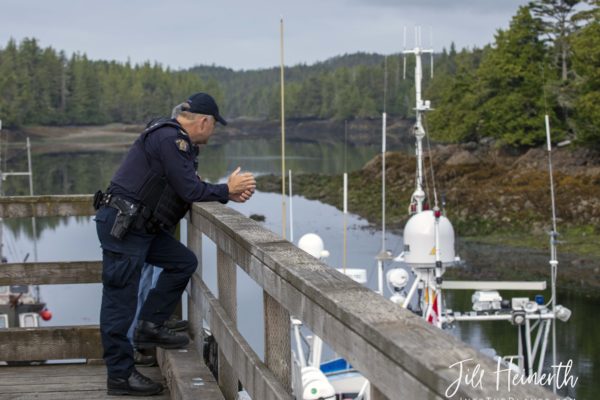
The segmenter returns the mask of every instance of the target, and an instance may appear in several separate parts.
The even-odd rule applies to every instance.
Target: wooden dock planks
[[[51,364],[53,365],[29,366],[0,366],[0,400],[54,400],[109,399],[113,400],[124,397],[106,395],[106,368],[102,365],[70,364]],[[164,384],[165,382],[158,367],[147,368],[143,367],[137,369],[145,375]],[[139,399],[146,398],[156,400],[169,400],[171,397],[168,388],[160,395],[147,397],[135,397]]]

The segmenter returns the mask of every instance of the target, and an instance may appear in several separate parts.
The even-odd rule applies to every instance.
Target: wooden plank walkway
[[[54,364],[50,365],[30,366],[0,366],[0,400],[29,400],[33,399],[48,400],[114,399],[125,398],[131,398],[131,396],[107,396],[106,391],[106,369],[104,365],[75,364]],[[137,369],[145,375],[164,384],[166,383],[158,367],[141,367]],[[139,399],[167,400],[171,399],[168,388],[166,388],[161,395],[146,397],[135,397]]]

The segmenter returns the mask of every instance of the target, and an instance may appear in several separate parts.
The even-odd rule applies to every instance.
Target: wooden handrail
[[[507,374],[496,375],[497,365],[490,359],[451,335],[426,323],[422,319],[352,280],[309,255],[252,220],[232,209],[218,203],[196,203],[193,207],[188,230],[198,230],[216,243],[219,251],[225,253],[263,288],[264,292],[289,313],[300,319],[336,352],[344,357],[355,367],[388,399],[413,398],[445,398],[447,389],[459,378],[458,368],[449,368],[462,360],[462,368],[473,370],[478,364],[484,371],[480,385],[461,385],[454,396],[463,398],[510,397],[518,398],[533,397],[543,398],[551,396],[546,389],[533,385],[513,386],[508,390]],[[286,359],[289,355],[280,351],[272,355],[281,357],[280,367],[286,368]],[[266,324],[265,338],[272,335],[268,330],[281,327]],[[221,305],[226,299],[227,293],[218,293]],[[240,374],[241,384],[248,385],[247,378]],[[289,320],[279,322],[289,326]],[[497,378],[499,387],[496,391]]]

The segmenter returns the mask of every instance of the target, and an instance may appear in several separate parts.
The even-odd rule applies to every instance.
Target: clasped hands
[[[243,203],[247,201],[254,193],[256,186],[256,180],[251,172],[240,173],[241,167],[238,167],[228,178],[227,184],[229,189],[229,199],[236,202]]]

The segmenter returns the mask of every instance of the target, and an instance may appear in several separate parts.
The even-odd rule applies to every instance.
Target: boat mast
[[[551,295],[552,299],[551,304],[552,313],[556,316],[556,283],[558,263],[557,256],[557,239],[558,235],[556,221],[556,209],[554,183],[553,179],[551,135],[549,117],[547,113],[545,116],[545,122],[548,156],[548,161],[550,184],[552,215],[552,229],[549,233],[550,239],[550,259],[549,263],[551,268]],[[556,366],[556,318],[554,318],[552,325],[552,365]],[[557,387],[556,380],[553,380],[553,393],[556,393]]]
[[[285,240],[286,237],[286,204],[285,181],[285,104],[284,100],[285,96],[284,87],[284,24],[283,17],[281,17],[280,22],[280,75],[281,97],[281,168],[282,190],[282,235]]]
[[[384,80],[383,95],[382,130],[382,147],[381,151],[382,161],[382,236],[381,251],[376,257],[377,262],[378,284],[378,293],[382,295],[384,294],[384,262],[392,259],[391,253],[386,250],[386,225],[386,203],[385,199],[386,193],[386,143],[387,121],[386,105],[387,101],[387,55],[384,60]]]
[[[423,211],[423,205],[425,198],[424,184],[423,149],[423,140],[426,134],[422,121],[424,113],[430,110],[430,101],[422,99],[422,54],[430,54],[433,58],[433,49],[421,49],[421,31],[420,27],[415,27],[415,47],[411,50],[404,50],[403,54],[415,54],[415,100],[416,104],[414,109],[416,114],[416,121],[413,130],[416,140],[416,156],[417,160],[416,183],[416,187],[411,197],[409,213],[414,214]]]

